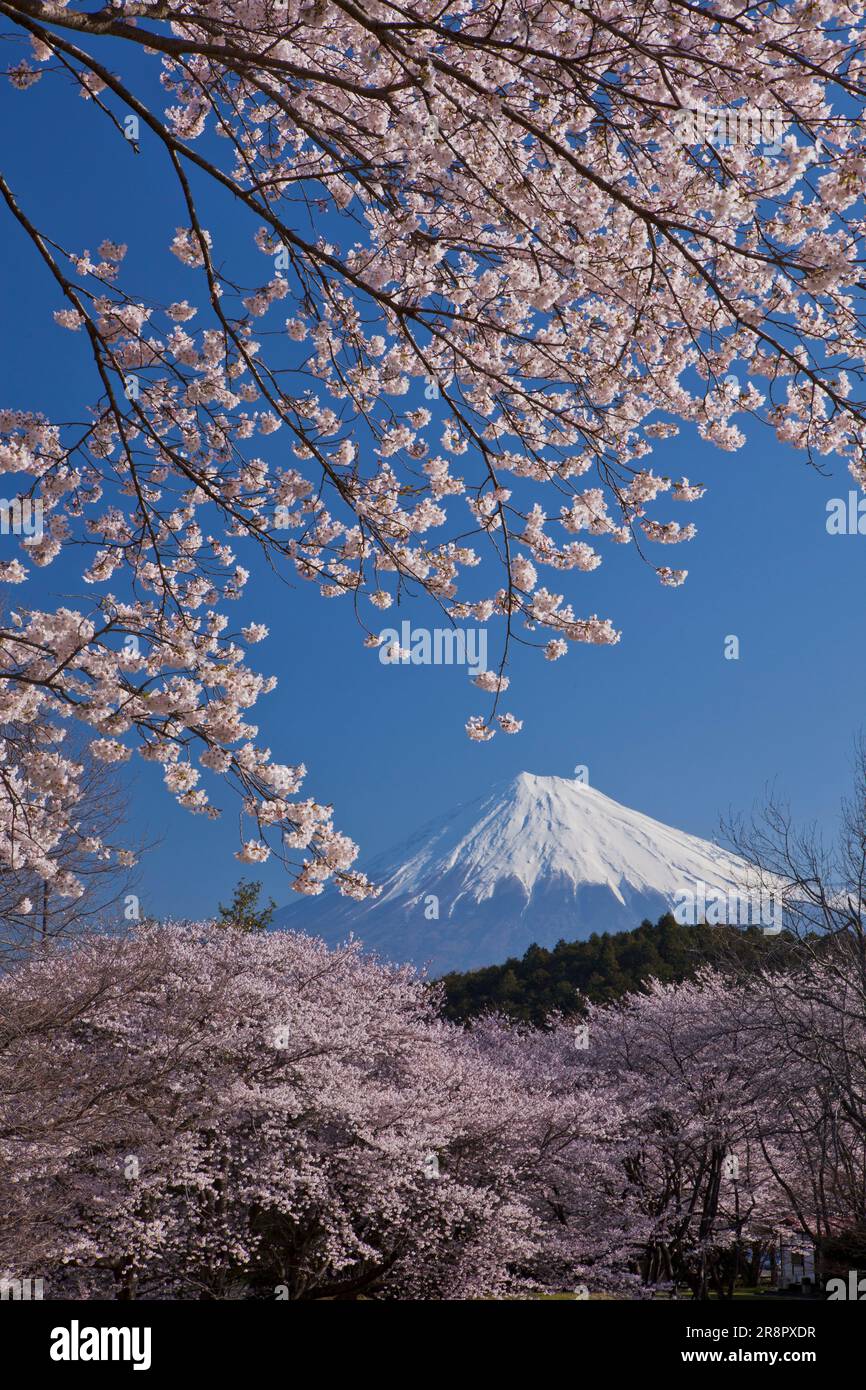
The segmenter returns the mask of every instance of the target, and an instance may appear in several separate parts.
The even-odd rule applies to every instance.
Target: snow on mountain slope
[[[407,842],[364,867],[382,890],[380,897],[359,904],[326,891],[320,898],[302,900],[277,913],[276,924],[322,936],[330,945],[343,941],[350,932],[387,959],[427,965],[432,974],[496,963],[523,953],[532,942],[551,947],[558,939],[583,940],[593,932],[630,929],[647,917],[655,919],[674,904],[675,896],[702,883],[725,892],[746,885],[744,865],[719,847],[629,809],[580,781],[523,774],[422,828]]]

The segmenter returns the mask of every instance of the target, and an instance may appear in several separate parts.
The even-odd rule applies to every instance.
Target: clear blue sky
[[[570,776],[576,764],[588,765],[593,786],[659,819],[710,838],[728,809],[747,810],[772,781],[802,817],[832,826],[849,781],[853,740],[864,725],[866,536],[829,536],[825,504],[853,486],[842,460],[829,459],[824,478],[759,426],[739,417],[749,442],[738,454],[720,453],[687,430],[679,440],[660,443],[651,462],[655,470],[708,484],[704,501],[672,512],[698,525],[698,537],[685,547],[651,549],[655,561],[688,567],[685,587],[665,590],[632,547],[601,546],[604,563],[594,574],[565,577],[577,613],[609,616],[624,635],[616,648],[573,648],[558,664],[546,663],[537,652],[516,650],[505,707],[526,720],[522,734],[473,745],[462,732],[465,718],[487,707],[461,668],[387,667],[364,648],[348,601],[321,601],[308,585],[283,585],[257,570],[248,611],[271,626],[271,637],[252,652],[261,669],[278,675],[278,688],[256,711],[262,735],[280,761],[307,763],[306,791],[337,806],[337,823],[371,854],[402,838],[413,827],[521,770]],[[45,81],[26,93],[0,92],[0,121],[11,134],[6,173],[30,215],[77,249],[94,249],[106,235],[130,244],[126,267],[145,293],[156,275],[168,283],[163,298],[192,296],[193,280],[166,250],[174,227],[185,221],[162,160],[148,145],[136,160],[88,104],[73,96],[58,102]],[[0,275],[3,322],[3,404],[66,418],[95,396],[90,375],[78,357],[82,341],[51,324],[59,299],[21,233],[5,219]],[[188,816],[164,793],[158,768],[140,764],[132,805],[133,833],[163,838],[144,865],[141,896],[147,912],[181,915],[206,914],[229,895],[242,869],[234,859],[237,819],[228,797],[222,824]],[[204,223],[237,245],[237,216],[221,195],[209,202]],[[53,590],[81,591],[72,565],[63,560],[43,576]],[[269,865],[259,874],[279,903],[288,898],[283,872]],[[422,601],[398,615],[435,625],[430,607]],[[740,660],[723,659],[727,634],[740,637]],[[270,458],[279,462],[281,435],[268,440]],[[558,588],[555,571],[542,580]]]

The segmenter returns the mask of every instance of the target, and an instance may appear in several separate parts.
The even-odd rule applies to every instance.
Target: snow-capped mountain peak
[[[494,963],[523,952],[532,943],[550,946],[560,939],[584,939],[594,931],[615,931],[637,926],[645,917],[656,918],[672,906],[677,896],[701,883],[726,892],[744,884],[744,865],[719,847],[623,806],[581,780],[521,773],[511,781],[494,787],[487,796],[461,806],[420,830],[408,841],[365,867],[382,891],[378,898],[359,904],[328,893],[279,913],[279,924],[313,932],[334,944],[352,932],[385,957],[428,965],[433,973]]]

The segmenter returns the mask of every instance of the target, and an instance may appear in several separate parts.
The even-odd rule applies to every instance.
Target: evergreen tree
[[[232,900],[228,907],[219,904],[219,924],[244,932],[264,931],[268,929],[277,905],[271,897],[266,907],[259,907],[258,902],[262,887],[260,881],[249,881],[242,878],[236,886]]]

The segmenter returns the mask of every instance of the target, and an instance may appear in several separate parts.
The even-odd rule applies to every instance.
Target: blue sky
[[[688,567],[685,587],[665,590],[632,547],[601,546],[604,564],[593,574],[565,578],[576,613],[607,615],[624,634],[617,648],[575,648],[553,665],[535,651],[515,650],[505,705],[525,721],[522,734],[471,744],[462,729],[468,714],[485,712],[485,701],[460,667],[387,667],[363,647],[349,602],[321,600],[307,584],[282,584],[256,567],[248,611],[269,625],[272,636],[252,652],[257,664],[280,681],[256,712],[262,736],[280,761],[307,763],[307,792],[336,805],[338,825],[361,843],[365,857],[389,846],[423,821],[521,771],[569,776],[577,764],[587,764],[591,783],[613,797],[676,826],[711,838],[727,810],[748,810],[772,782],[800,817],[833,827],[840,798],[848,789],[854,740],[864,725],[866,535],[828,536],[826,504],[853,486],[842,460],[826,459],[824,477],[757,424],[737,417],[749,440],[738,454],[725,454],[701,442],[693,430],[659,445],[651,462],[656,470],[707,484],[704,501],[672,513],[697,524],[699,536],[687,546],[651,551],[654,561]],[[15,134],[6,174],[30,215],[77,249],[94,248],[106,236],[129,243],[126,269],[145,292],[159,276],[163,298],[193,296],[194,282],[166,249],[174,228],[185,220],[161,159],[146,144],[136,159],[87,102],[65,95],[61,103],[44,81],[25,94],[0,91],[0,121]],[[94,394],[79,339],[52,325],[51,312],[62,305],[27,242],[7,217],[0,270],[3,335],[3,404],[60,417],[77,415]],[[136,774],[131,810],[133,835],[162,838],[142,869],[142,902],[148,913],[205,915],[227,898],[242,869],[234,859],[238,820],[229,797],[221,824],[188,816],[165,794],[157,768],[142,764]],[[221,194],[207,203],[205,224],[236,246],[243,225]],[[53,591],[78,590],[72,565],[62,561],[43,576]],[[268,865],[258,874],[279,903],[289,898],[284,872]],[[395,616],[435,626],[432,607],[421,599]],[[727,635],[740,638],[740,660],[723,658]],[[280,462],[278,434],[268,456]]]

